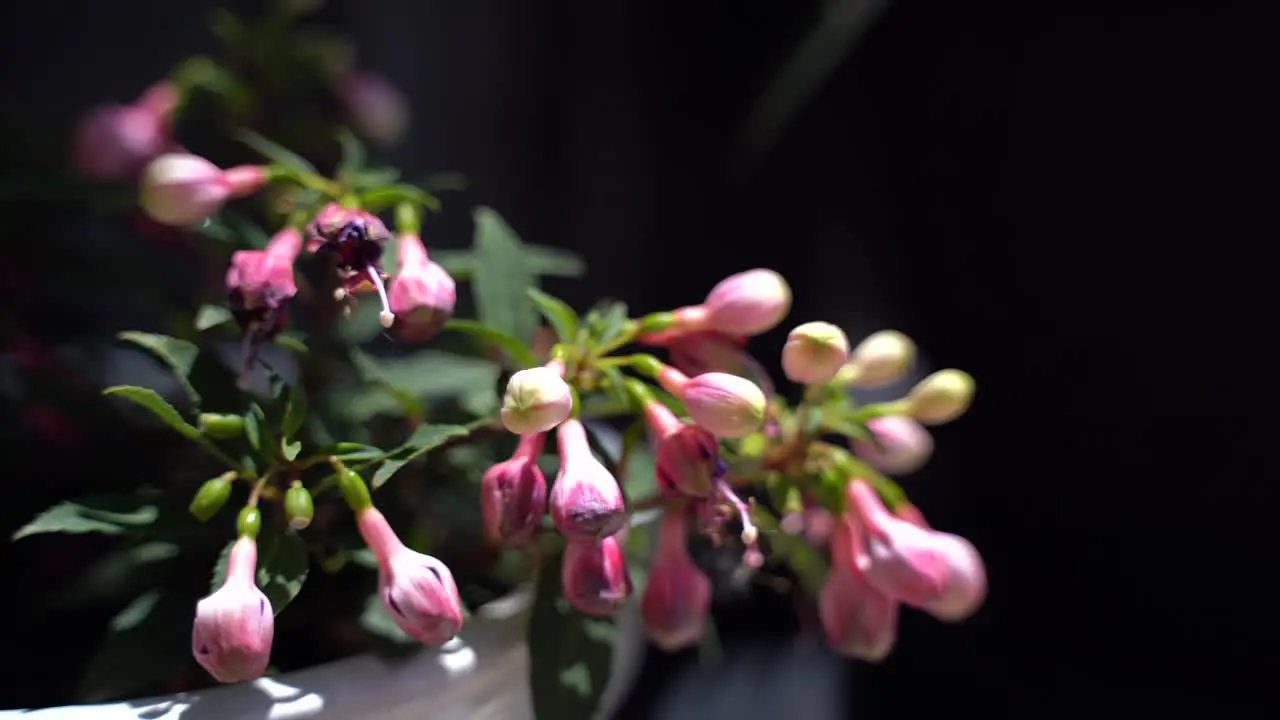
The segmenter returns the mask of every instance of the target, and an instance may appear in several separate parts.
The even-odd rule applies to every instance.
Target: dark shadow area
[[[788,276],[796,293],[792,320],[829,319],[855,335],[890,326],[916,337],[930,367],[964,367],[979,380],[978,398],[964,421],[938,429],[936,460],[903,483],[934,526],[971,538],[987,561],[992,594],[975,619],[953,626],[905,612],[897,651],[881,667],[840,661],[803,633],[790,608],[757,597],[716,606],[726,661],[712,668],[652,650],[620,718],[921,718],[940,711],[1012,718],[1064,717],[1109,710],[1247,718],[1266,716],[1276,637],[1267,591],[1276,463],[1267,444],[1277,401],[1267,342],[1280,315],[1269,252],[1280,232],[1280,54],[1272,1],[896,2],[747,177],[731,173],[735,134],[766,80],[818,16],[818,2],[531,3],[380,0],[334,5],[327,20],[354,35],[364,65],[382,70],[410,93],[416,130],[388,156],[414,178],[445,169],[464,172],[472,182],[431,229],[443,247],[466,243],[467,206],[498,207],[527,240],[583,252],[593,272],[583,281],[555,281],[548,289],[579,306],[603,294],[650,310],[694,302],[728,272],[765,265]],[[101,97],[127,97],[204,38],[197,4],[9,2],[0,13],[12,36],[0,51],[3,105],[58,128]],[[74,449],[33,445],[22,419],[5,415],[11,527],[44,505],[63,475],[95,467]],[[100,625],[99,616],[35,639],[21,627],[24,584],[56,582],[58,569],[19,545],[0,551],[4,614],[16,623],[14,644],[74,659],[89,651],[79,630]],[[38,704],[62,688],[9,654],[0,704]],[[772,368],[787,326],[752,341]],[[126,481],[133,468],[96,468]]]

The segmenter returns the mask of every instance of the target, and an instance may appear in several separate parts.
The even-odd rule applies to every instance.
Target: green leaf
[[[200,400],[199,395],[188,379],[199,353],[199,348],[193,343],[164,335],[136,332],[121,332],[116,336],[120,341],[135,345],[147,351],[168,366],[183,386],[185,392],[193,405],[198,407]]]
[[[166,563],[180,555],[181,548],[175,543],[163,541],[148,541],[114,550],[96,561],[82,574],[57,594],[53,605],[58,609],[77,608],[123,600],[130,593],[137,593],[156,585],[157,572]]]
[[[154,523],[159,515],[157,506],[138,497],[115,495],[105,495],[62,502],[44,511],[13,534],[12,539],[17,540],[31,535],[51,533],[81,534],[86,533],[117,534]]]
[[[291,442],[306,422],[308,409],[307,395],[303,385],[300,381],[291,386],[284,416],[282,422],[281,432],[285,443]]]
[[[103,395],[121,397],[148,410],[160,420],[187,438],[198,441],[205,440],[198,429],[185,421],[178,412],[153,390],[135,386],[112,386],[103,390]]]
[[[197,331],[202,332],[217,326],[224,324],[233,320],[233,316],[231,312],[228,308],[219,305],[205,304],[198,310],[194,322],[194,326]]]
[[[606,300],[596,304],[587,314],[584,323],[595,347],[603,347],[611,345],[622,336],[628,317],[626,304],[618,301],[612,301]]]
[[[274,614],[278,615],[300,592],[308,576],[310,567],[309,557],[305,543],[297,533],[280,529],[270,525],[264,525],[258,538],[258,560],[256,583],[271,603]],[[231,552],[236,542],[232,541],[225,546],[215,565],[211,581],[211,591],[220,588],[225,581]]]
[[[308,174],[318,174],[315,166],[304,158],[291,150],[251,130],[241,129],[234,133],[236,139],[256,151],[267,159],[276,164],[299,173]]]
[[[605,389],[615,402],[624,407],[634,404],[625,388],[624,377],[620,369],[616,366],[605,366],[596,368],[605,380]]]
[[[336,171],[336,176],[345,182],[349,182],[351,178],[364,169],[367,156],[366,148],[350,129],[344,127],[339,132],[337,138],[341,148],[341,158]]]
[[[500,369],[494,362],[481,358],[474,358],[436,350],[428,350],[393,358],[376,358],[353,348],[351,355],[352,363],[360,377],[367,382],[384,384],[414,398],[457,397],[478,389],[494,393]]]
[[[304,355],[308,353],[309,349],[305,343],[304,338],[295,333],[283,333],[274,338],[274,344],[298,355]]]
[[[646,442],[644,422],[642,420],[632,424],[624,434],[623,443],[626,464],[621,473],[623,477],[622,487],[627,498],[642,498],[653,493],[656,489],[655,471],[656,465],[655,456]]]
[[[387,613],[381,601],[379,594],[375,592],[367,597],[359,618],[359,624],[368,633],[377,639],[399,645],[407,645],[416,644],[415,640],[400,629]]]
[[[358,191],[372,190],[396,183],[401,178],[401,170],[389,166],[388,168],[371,168],[352,173],[348,180],[351,187]]]
[[[594,717],[610,676],[615,629],[613,621],[588,617],[573,610],[562,596],[560,578],[561,554],[545,558],[539,574],[534,603],[528,627],[528,655],[536,660],[529,664],[529,676],[535,717],[559,720],[589,720]]]
[[[526,261],[535,276],[550,277],[577,278],[584,275],[586,271],[586,263],[576,254],[559,248],[525,243],[523,249]],[[473,250],[433,250],[430,257],[442,266],[456,279],[465,279],[471,277],[476,268],[476,258]]]
[[[253,249],[263,249],[269,241],[270,237],[257,223],[232,211],[225,209],[197,226],[197,231],[205,236],[236,247],[245,247]]]
[[[425,208],[434,212],[439,212],[441,208],[439,200],[424,190],[415,186],[406,184],[397,184],[369,190],[361,195],[361,205],[368,211],[372,213],[379,213],[402,202],[408,202]]]
[[[277,437],[263,409],[258,403],[254,402],[244,416],[245,424],[245,435],[252,447],[265,457],[275,457],[278,449],[283,449],[283,441]]]
[[[495,210],[482,207],[474,211],[475,232],[473,244],[476,264],[471,283],[479,321],[526,343],[532,340],[537,324],[537,313],[526,297],[526,289],[536,284],[536,277],[525,257],[519,237]]]
[[[303,444],[299,441],[288,442],[282,440],[281,453],[284,459],[291,462],[297,458],[301,451]]]
[[[536,288],[529,287],[527,293],[538,309],[556,333],[559,341],[569,343],[573,342],[578,332],[579,318],[577,314],[568,304],[557,298],[541,291]]]
[[[389,454],[390,456],[376,472],[370,482],[373,490],[378,489],[406,464],[434,449],[452,438],[468,435],[471,431],[469,427],[454,425],[420,425],[401,447]]]
[[[522,369],[536,366],[540,364],[530,349],[527,343],[499,329],[475,321],[455,319],[451,319],[445,325],[443,330],[464,333],[493,345],[501,349],[515,366]]]
[[[95,703],[161,691],[160,685],[173,677],[175,671],[190,662],[190,629],[192,614],[192,601],[156,589],[150,589],[132,601],[114,617],[93,658],[82,674],[74,694],[77,702]]]

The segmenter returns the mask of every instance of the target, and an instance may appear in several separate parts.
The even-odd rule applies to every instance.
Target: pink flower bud
[[[776,327],[789,312],[792,298],[791,291],[784,278],[776,272],[768,269],[753,269],[729,276],[715,285],[701,305],[682,308],[675,312],[675,327],[683,331],[709,330],[732,336],[747,337],[762,334]]]
[[[456,285],[452,277],[437,263],[430,261],[420,238],[413,234],[404,234],[399,239],[399,254],[400,266],[389,290],[389,309],[397,317],[393,327],[399,339],[409,342],[424,342],[434,336],[452,315],[456,301]]]
[[[578,419],[569,419],[558,427],[557,437],[561,466],[550,494],[550,513],[557,528],[569,539],[597,539],[615,534],[625,526],[627,519],[621,488],[605,466],[592,454],[583,424]]]
[[[246,535],[236,542],[230,553],[226,578],[222,586],[197,604],[192,636],[192,648],[195,659],[219,682],[231,683],[257,679],[264,674],[270,658],[274,629],[274,616],[269,600],[255,584],[257,552],[256,542]]]
[[[847,505],[865,537],[865,551],[855,558],[872,586],[944,621],[960,621],[975,612],[986,598],[987,583],[984,565],[974,546],[962,537],[920,527],[889,512],[873,489],[862,480],[854,480],[847,487]]]
[[[634,590],[619,541],[614,537],[606,537],[599,540],[576,538],[570,538],[564,549],[561,572],[562,591],[566,599],[574,608],[587,615],[606,617],[613,614],[623,606]]]
[[[514,373],[507,383],[500,415],[505,428],[516,434],[528,434],[546,432],[565,422],[572,412],[573,404],[572,392],[562,376],[563,370],[561,365],[553,361],[546,366],[526,369]]]
[[[391,236],[384,223],[377,217],[365,211],[331,203],[319,211],[306,228],[306,249],[310,252],[329,258],[334,265],[341,285],[335,292],[335,300],[354,302],[354,296],[360,293],[375,292],[381,304],[380,322],[385,329],[393,327],[395,316],[391,310],[385,283],[387,277],[382,271],[380,264],[384,245]]]
[[[481,486],[481,514],[487,538],[494,544],[516,545],[527,541],[538,527],[538,521],[546,510],[546,481],[537,464],[545,443],[545,433],[523,435],[511,459],[493,465],[483,476]]]
[[[876,440],[862,439],[853,442],[852,447],[856,455],[881,471],[893,475],[903,475],[917,471],[926,464],[934,449],[934,441],[929,432],[912,418],[904,416],[885,416],[867,420],[867,427],[873,434]]]
[[[641,602],[641,613],[646,633],[650,640],[661,649],[671,652],[699,644],[705,629],[711,603],[712,589],[710,580],[693,561],[688,552],[686,544],[687,523],[683,511],[667,510],[660,524],[655,556],[648,573],[648,578]]]
[[[712,332],[696,332],[674,336],[665,343],[670,355],[672,365],[687,375],[692,376],[710,372],[723,372],[743,377],[759,385],[767,396],[774,395],[774,385],[769,374],[754,357],[741,348],[745,338],[736,338]]]
[[[806,385],[817,385],[826,383],[833,379],[847,360],[849,353],[849,344],[847,336],[839,327],[827,322],[810,322],[798,326],[791,331],[783,348],[781,362],[785,375],[793,382]]]
[[[157,115],[145,108],[131,105],[104,105],[90,111],[77,122],[72,141],[73,164],[79,176],[86,180],[101,182],[117,182],[131,180],[150,160],[169,148],[170,137],[166,118]]]
[[[184,153],[166,153],[155,158],[144,169],[140,183],[140,203],[144,212],[153,219],[166,225],[182,227],[197,224],[217,212],[228,199],[243,196],[256,191],[266,180],[265,169],[258,166],[244,166],[225,171],[202,157]]]
[[[975,391],[975,380],[968,374],[955,368],[938,371],[921,380],[908,394],[907,402],[910,408],[910,413],[914,418],[927,425],[937,425],[947,423],[963,415],[972,402]]]
[[[350,121],[356,132],[371,140],[386,145],[393,144],[403,136],[408,126],[409,116],[408,103],[399,90],[385,78],[375,73],[349,71],[339,76],[335,89],[346,109]]]
[[[656,401],[645,404],[644,415],[655,442],[655,475],[660,488],[673,491],[689,497],[704,498],[710,494],[719,458],[719,445],[714,435],[701,427],[681,422],[669,408]]]
[[[683,402],[690,417],[695,423],[721,438],[737,438],[758,430],[763,424],[767,403],[763,391],[756,385],[747,379],[726,373],[717,372],[705,373],[692,378],[686,378],[672,368],[667,368],[657,377],[661,385]]]
[[[819,594],[819,616],[829,647],[846,656],[874,663],[879,662],[886,658],[896,644],[899,613],[899,602],[869,584],[853,558],[858,537],[847,517],[836,521],[831,540],[831,564],[827,579]]]
[[[434,646],[442,645],[460,632],[463,623],[462,604],[450,569],[436,558],[416,552],[406,547],[396,535],[383,515],[371,507],[360,512],[357,521],[358,530],[374,554],[379,566],[379,594],[386,612],[400,629],[423,644]]]

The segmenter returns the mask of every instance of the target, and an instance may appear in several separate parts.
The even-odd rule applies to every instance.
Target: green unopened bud
[[[285,515],[291,528],[301,530],[309,526],[314,516],[314,505],[311,493],[299,481],[295,481],[286,492],[284,502]]]
[[[781,364],[785,374],[791,381],[806,385],[818,385],[830,381],[842,368],[849,356],[849,342],[847,336],[839,327],[827,322],[810,322],[799,325],[790,332],[782,352]]]
[[[504,426],[513,433],[522,435],[549,431],[568,419],[573,409],[573,395],[568,385],[557,370],[551,367],[535,367],[514,373],[507,385],[500,414]]]
[[[900,379],[914,360],[916,352],[915,343],[903,333],[891,330],[875,332],[863,340],[852,351],[850,360],[835,377],[840,385],[867,388],[880,386]]]
[[[927,425],[937,425],[947,423],[963,415],[972,402],[976,385],[974,379],[968,373],[955,369],[945,369],[936,372],[923,379],[911,390],[906,399],[910,415],[920,422]]]
[[[360,475],[353,470],[344,468],[338,472],[338,485],[344,499],[354,513],[358,513],[373,506],[368,486]]]
[[[247,506],[240,511],[237,521],[237,532],[240,537],[248,537],[252,539],[256,539],[261,528],[262,522],[262,516],[260,511],[257,507]]]
[[[199,415],[199,428],[203,434],[212,438],[222,440],[237,438],[244,433],[244,421],[242,417],[237,415],[210,413],[203,413]]]
[[[192,515],[202,522],[209,520],[224,506],[230,497],[232,490],[232,484],[236,476],[233,471],[206,481],[199,489],[192,500],[189,509]]]

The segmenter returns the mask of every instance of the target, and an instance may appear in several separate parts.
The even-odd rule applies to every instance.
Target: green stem
[[[910,406],[906,398],[893,401],[863,405],[854,410],[851,416],[854,421],[861,422],[874,418],[895,415],[909,415]]]
[[[220,460],[230,468],[237,470],[237,473],[241,471],[240,464],[218,447],[211,441],[203,437],[197,438],[197,443],[210,454]]]
[[[306,189],[315,190],[335,199],[343,195],[343,188],[337,183],[314,173],[304,172],[276,164],[267,165],[267,181],[271,183],[286,181]]]

